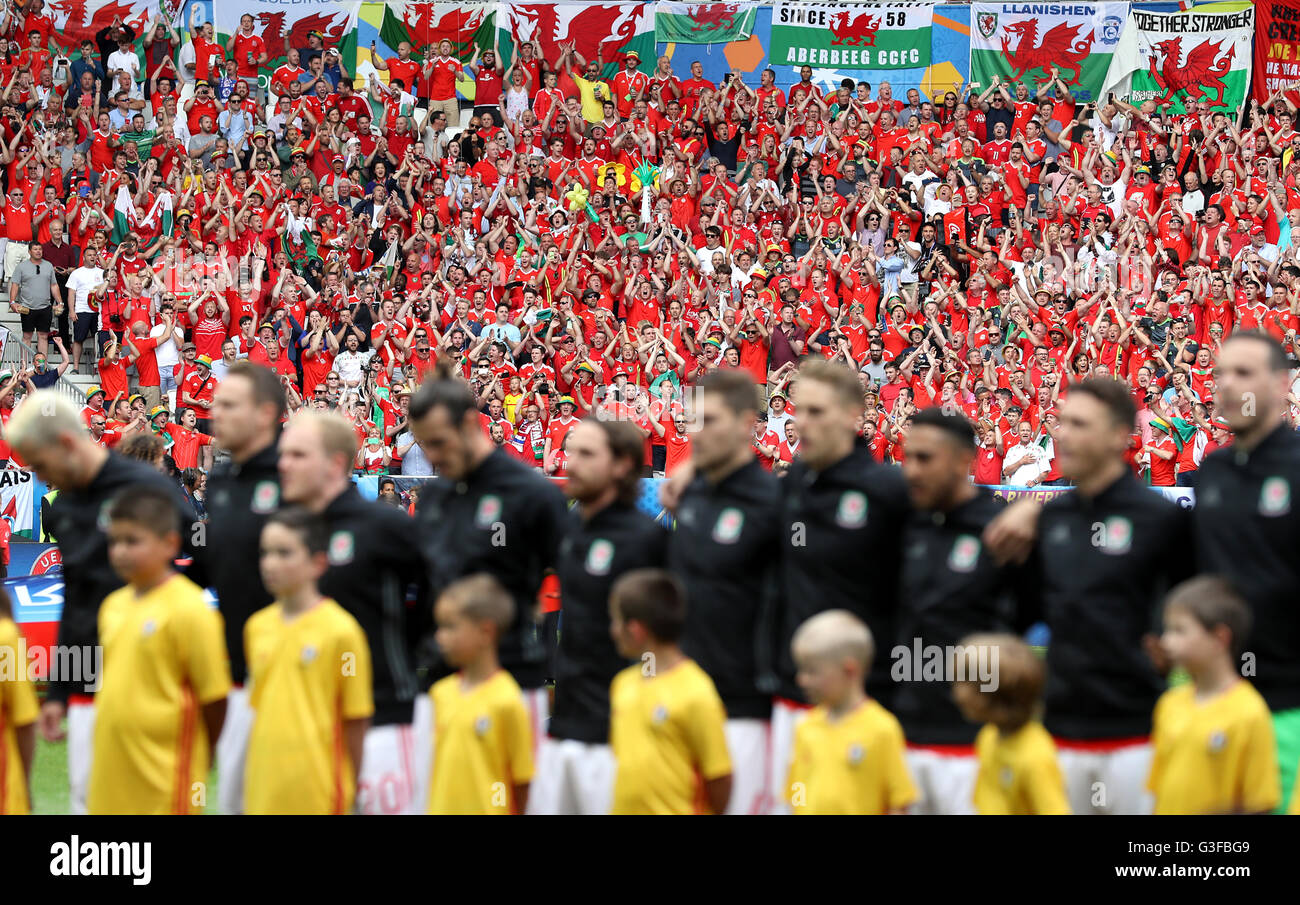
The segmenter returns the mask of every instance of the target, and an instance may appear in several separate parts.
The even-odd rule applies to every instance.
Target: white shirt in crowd
[[[74,315],[94,313],[88,302],[91,292],[97,287],[104,282],[104,269],[96,267],[81,266],[75,269],[70,273],[66,285],[68,290],[74,294]]]
[[[1003,463],[1008,467],[1024,461],[1006,480],[1007,485],[1024,486],[1038,479],[1049,470],[1049,460],[1046,450],[1033,441],[1027,444],[1018,443],[1007,450]]]

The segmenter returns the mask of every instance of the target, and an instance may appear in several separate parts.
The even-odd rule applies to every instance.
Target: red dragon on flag
[[[408,3],[401,11],[400,25],[405,31],[405,39],[418,54],[428,48],[435,48],[444,39],[452,42],[458,53],[472,42],[475,34],[483,24],[485,12],[482,8],[467,12],[457,5],[439,17],[434,3]],[[392,43],[385,37],[386,43]]]
[[[740,11],[736,5],[720,4],[707,4],[699,7],[690,14],[690,20],[696,24],[691,28],[692,32],[706,32],[730,30],[736,26],[735,20]]]
[[[309,34],[313,31],[319,31],[324,37],[324,46],[337,46],[344,38],[348,23],[346,16],[313,13],[296,20],[290,25],[290,47],[307,47]],[[260,28],[260,35],[270,54],[283,48],[287,18],[286,12],[256,12],[255,28]]]
[[[1181,92],[1186,92],[1186,99],[1208,101],[1211,87],[1217,90],[1216,106],[1223,103],[1227,90],[1222,78],[1230,71],[1236,48],[1230,44],[1225,55],[1220,57],[1223,42],[1206,40],[1189,51],[1185,62],[1180,62],[1182,58],[1181,39],[1176,37],[1152,45],[1149,60],[1149,69],[1152,76],[1165,92],[1163,96],[1154,100],[1158,106],[1167,103]],[[1157,68],[1157,56],[1163,56],[1162,64]]]
[[[1090,31],[1083,37],[1078,36],[1084,26],[1063,22],[1049,29],[1038,42],[1038,20],[1028,19],[1006,25],[1001,40],[1003,55],[1014,71],[1007,81],[1018,80],[1029,72],[1040,69],[1044,70],[1045,76],[1036,80],[1040,84],[1050,80],[1050,70],[1055,66],[1063,77],[1068,72],[1074,75],[1066,84],[1079,85],[1083,61],[1089,56],[1095,39],[1094,33]],[[1019,36],[1015,48],[1011,47],[1007,34]]]
[[[53,41],[65,53],[77,48],[82,40],[94,40],[97,33],[111,25],[115,19],[120,17],[124,24],[132,28],[138,36],[150,19],[150,4],[128,0],[124,2],[96,0],[49,0],[48,13],[54,23]]]
[[[584,6],[579,8],[565,23],[559,15],[560,6],[553,4],[517,4],[509,6],[511,31],[515,40],[536,40],[541,46],[543,54],[547,59],[558,59],[560,42],[575,42],[575,49],[586,60],[596,60],[603,47],[605,63],[622,63],[621,49],[638,33],[638,16],[643,13],[641,5]]]
[[[849,12],[840,12],[830,16],[830,30],[834,37],[831,42],[832,45],[848,45],[862,47],[874,47],[877,32],[881,25],[880,17],[872,17],[865,13],[850,19]]]

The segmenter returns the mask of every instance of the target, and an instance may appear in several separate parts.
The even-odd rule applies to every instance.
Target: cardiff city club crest
[[[977,23],[980,34],[987,39],[992,37],[996,33],[999,18],[997,13],[986,12],[978,15]]]
[[[1108,45],[1117,43],[1120,38],[1123,21],[1120,17],[1114,16],[1107,16],[1102,23],[1100,31],[1102,43]]]

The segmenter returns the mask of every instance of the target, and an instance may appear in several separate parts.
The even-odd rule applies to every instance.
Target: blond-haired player
[[[961,640],[957,655],[978,658],[995,665],[996,688],[981,686],[979,679],[954,682],[953,695],[962,713],[969,721],[985,723],[974,742],[978,764],[974,790],[974,805],[980,814],[1017,815],[1070,813],[1065,784],[1052,737],[1035,717],[1041,705],[1045,674],[1044,662],[1020,638],[1004,634],[977,634]],[[975,676],[973,668],[963,674]]]
[[[902,813],[918,795],[906,767],[904,736],[898,720],[864,691],[874,654],[874,642],[868,626],[845,610],[830,610],[809,618],[793,633],[792,650],[797,669],[797,682],[815,706],[795,728],[785,799],[795,814],[875,814]]]
[[[497,642],[514,620],[514,602],[499,582],[487,575],[475,575],[456,581],[443,590],[435,606],[438,645],[449,664],[459,671],[435,683],[429,691],[433,709],[434,745],[428,809],[431,814],[511,815],[524,813],[533,772],[532,731],[520,688],[509,672],[500,667]]]
[[[347,814],[353,807],[366,732],[374,711],[369,646],[363,629],[345,609],[319,592],[317,583],[327,568],[328,533],[321,518],[298,506],[272,515],[263,529],[260,545],[260,569],[264,584],[276,601],[251,616],[243,629],[251,685],[249,703],[254,713],[245,763],[244,812],[252,814]]]

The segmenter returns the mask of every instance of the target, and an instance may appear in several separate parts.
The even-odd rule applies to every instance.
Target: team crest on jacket
[[[255,486],[251,504],[252,511],[259,514],[266,514],[275,510],[279,502],[280,492],[278,485],[273,481],[268,480],[260,482]]]
[[[855,743],[850,745],[847,754],[848,762],[850,766],[857,766],[861,764],[865,757],[865,750],[862,745]]]
[[[1105,533],[1103,551],[1112,555],[1121,555],[1127,553],[1131,548],[1133,533],[1132,523],[1126,518],[1121,516],[1112,516],[1105,521]]]
[[[484,715],[477,719],[474,726],[476,734],[480,737],[485,736],[491,728],[491,721],[488,716]]]
[[[353,560],[355,552],[355,539],[350,531],[342,530],[334,533],[331,538],[328,553],[328,560],[331,565],[336,566],[346,565]]]
[[[1221,731],[1216,731],[1210,735],[1208,742],[1209,753],[1216,754],[1225,748],[1227,743],[1226,734]]]
[[[317,649],[311,645],[305,645],[301,651],[301,663],[304,667],[314,661],[317,655]]]
[[[974,570],[981,551],[981,542],[972,535],[961,535],[955,541],[948,559],[948,566],[953,572],[962,573],[968,573]]]
[[[476,526],[480,528],[490,528],[501,520],[502,508],[502,502],[498,496],[489,494],[484,496],[480,500],[476,511],[475,520]]]
[[[1260,514],[1270,518],[1287,514],[1290,509],[1290,492],[1289,483],[1285,477],[1275,476],[1267,479],[1262,485],[1259,506]]]
[[[867,520],[868,501],[865,495],[858,491],[846,491],[841,495],[836,514],[836,522],[840,527],[848,529],[859,528],[866,524]]]
[[[729,507],[721,512],[713,530],[713,539],[720,544],[732,544],[737,541],[743,528],[744,520],[744,514],[740,509]]]
[[[603,539],[596,539],[590,546],[586,560],[585,567],[588,573],[595,576],[602,576],[609,573],[614,555],[615,550],[614,546],[610,541]]]

